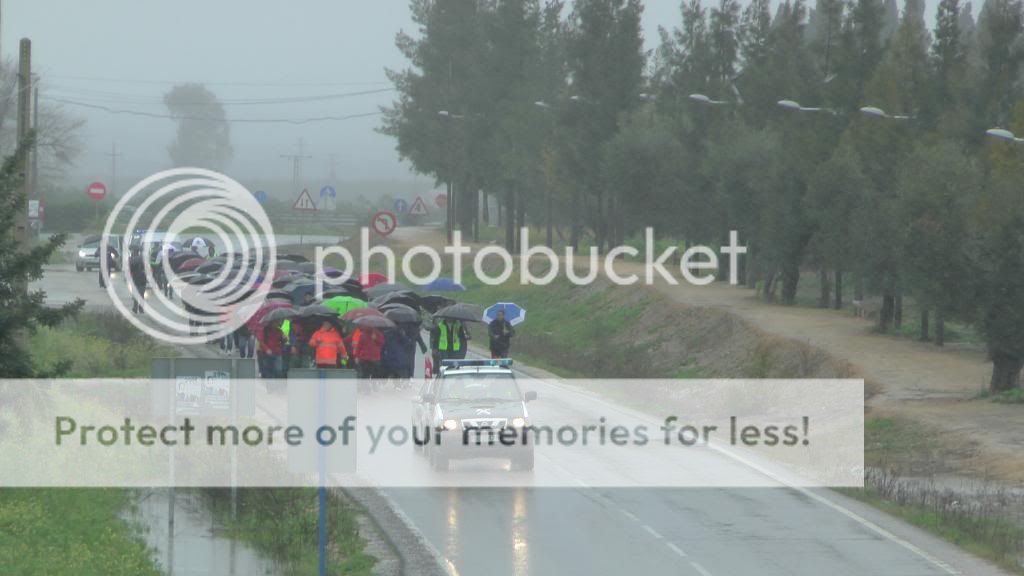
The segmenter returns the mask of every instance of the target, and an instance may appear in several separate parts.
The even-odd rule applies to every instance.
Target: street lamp
[[[860,112],[868,116],[887,119],[905,121],[910,120],[914,117],[907,115],[890,115],[878,107],[867,106],[860,108]]]
[[[788,110],[799,112],[809,112],[813,113],[822,112],[833,115],[837,114],[835,110],[821,107],[806,107],[795,101],[786,99],[778,101],[777,105]]]
[[[548,109],[552,108],[552,106],[546,102],[544,101],[539,100],[534,102],[534,105],[539,108]]]
[[[729,102],[721,100],[716,100],[712,99],[706,95],[698,93],[694,93],[689,95],[689,99],[693,101],[708,105],[728,105]]]
[[[1014,133],[1008,130],[999,128],[993,128],[986,131],[988,136],[1012,142],[1017,143],[1024,143],[1024,138],[1019,138],[1014,135]]]
[[[455,206],[453,173],[449,173],[447,185],[446,222],[446,236],[449,243],[453,241]],[[438,115],[447,120],[464,120],[465,116],[452,113],[447,110],[439,110]],[[449,171],[454,173],[454,162],[451,157],[453,153],[451,149],[451,138],[449,137],[448,149],[449,163]]]

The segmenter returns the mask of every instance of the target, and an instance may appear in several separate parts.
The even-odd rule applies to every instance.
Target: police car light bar
[[[442,360],[441,365],[441,370],[454,369],[459,369],[469,367],[488,367],[511,368],[513,364],[513,359],[456,359],[454,360]]]

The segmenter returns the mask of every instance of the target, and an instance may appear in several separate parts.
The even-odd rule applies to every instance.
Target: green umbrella
[[[336,296],[324,301],[322,305],[336,311],[338,316],[342,316],[352,310],[364,308],[368,306],[366,302],[350,296]]]

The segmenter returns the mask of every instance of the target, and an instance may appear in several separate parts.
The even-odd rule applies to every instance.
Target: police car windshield
[[[520,392],[511,373],[499,373],[497,374],[477,374],[451,375],[444,378],[441,384],[439,398],[446,401],[516,401],[520,399]]]

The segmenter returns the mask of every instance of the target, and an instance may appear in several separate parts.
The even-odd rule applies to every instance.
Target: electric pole
[[[329,154],[329,182],[333,185],[335,185],[337,181],[336,169],[340,161],[337,158],[338,154]]]
[[[19,66],[17,80],[17,123],[16,128],[18,149],[20,154],[19,161],[20,193],[27,202],[29,196],[29,172],[28,174],[29,151],[24,149],[31,129],[30,119],[31,103],[31,40],[24,38],[20,40],[19,51]],[[27,206],[22,206],[18,211],[15,226],[15,240],[21,250],[25,250],[28,245],[28,230],[29,222]],[[22,288],[27,290],[27,285]]]
[[[293,188],[295,192],[299,192],[301,188],[302,176],[302,168],[303,160],[312,158],[312,157],[304,154],[304,143],[303,139],[299,139],[298,144],[298,150],[297,154],[282,154],[281,157],[285,159],[290,159],[293,163]]]
[[[33,97],[32,114],[33,112],[32,126],[38,136],[33,140],[32,155],[32,166],[31,175],[32,197],[38,201],[38,211],[37,215],[38,225],[38,231],[42,231],[44,212],[44,199],[42,191],[39,186],[38,134],[39,120],[39,79],[38,75],[33,75]]]
[[[111,159],[111,184],[110,191],[112,198],[116,200],[118,198],[117,189],[117,167],[118,159],[124,155],[117,150],[116,142],[112,142],[111,152],[107,154]]]

